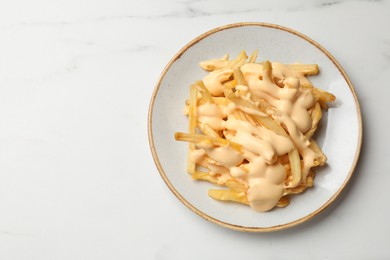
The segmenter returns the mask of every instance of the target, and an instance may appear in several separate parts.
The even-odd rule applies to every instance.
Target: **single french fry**
[[[204,135],[198,134],[190,134],[186,133],[176,132],[175,135],[175,139],[178,141],[182,141],[189,142],[197,144],[213,145],[226,147],[230,147],[235,150],[239,152],[242,152],[242,146],[236,143],[227,140],[222,138],[216,138]]]
[[[190,94],[188,110],[189,122],[189,130],[188,128],[189,133],[193,134],[196,132],[197,118],[197,101],[198,91],[197,89],[193,84],[190,89]]]
[[[298,64],[288,64],[287,66],[291,69],[292,69],[297,72],[301,73],[306,76],[307,75],[317,75],[319,72],[318,64],[302,64],[296,63]]]
[[[201,180],[210,182],[217,185],[220,185],[218,181],[217,176],[212,176],[208,173],[206,172],[196,171],[192,174],[192,178],[195,180]]]
[[[321,106],[318,101],[314,106],[312,111],[311,116],[312,125],[310,129],[305,133],[306,138],[310,139],[313,135],[317,129],[319,121],[321,120],[322,116]]]
[[[213,198],[217,200],[226,201],[238,202],[244,204],[248,205],[249,203],[245,193],[241,192],[237,192],[230,190],[221,190],[211,189],[208,191],[208,195]]]
[[[249,58],[248,62],[251,63],[255,63],[258,55],[258,49],[256,49]]]
[[[291,167],[291,179],[288,184],[287,187],[290,188],[294,188],[300,184],[302,176],[301,170],[300,157],[297,149],[295,148],[289,152],[288,154]]]
[[[195,134],[196,130],[197,120],[197,101],[198,91],[196,87],[197,86],[192,85],[190,88],[190,95],[188,108],[189,124],[189,128],[188,130],[190,134]],[[190,160],[189,155],[190,157],[190,152],[194,150],[196,146],[192,143],[190,143],[189,146],[189,151],[187,161],[187,172],[191,174],[195,172],[196,168],[196,164]]]

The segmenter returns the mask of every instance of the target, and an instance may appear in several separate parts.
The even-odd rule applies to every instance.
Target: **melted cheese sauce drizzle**
[[[310,143],[303,134],[311,128],[311,118],[308,111],[314,104],[314,98],[310,91],[299,87],[303,77],[282,64],[278,63],[272,63],[273,76],[282,80],[283,88],[274,83],[273,80],[262,74],[263,65],[255,63],[247,63],[240,68],[248,85],[240,87],[245,90],[245,86],[249,91],[249,96],[254,95],[267,101],[275,110],[273,117],[277,122],[285,127],[289,134],[290,138],[279,135],[262,126],[255,126],[249,122],[240,120],[231,115],[236,108],[233,104],[228,106],[206,103],[198,106],[197,110],[199,122],[207,124],[215,130],[224,130],[231,131],[236,134],[230,136],[230,140],[239,144],[244,148],[244,152],[240,153],[233,149],[226,147],[214,147],[210,146],[200,147],[192,152],[190,156],[191,160],[199,163],[207,155],[212,161],[211,170],[222,174],[227,179],[229,175],[240,179],[248,184],[247,197],[250,205],[254,210],[262,212],[272,209],[283,195],[285,187],[285,182],[287,173],[285,167],[277,161],[277,157],[289,153],[296,146],[303,160],[302,179],[305,180],[310,168],[315,165],[316,153],[309,147]],[[232,75],[233,71],[229,69],[211,71],[202,81],[213,96],[219,96],[223,94],[224,87],[222,83]],[[246,165],[247,172],[238,166],[245,160],[249,161]],[[259,111],[259,116],[265,116]]]

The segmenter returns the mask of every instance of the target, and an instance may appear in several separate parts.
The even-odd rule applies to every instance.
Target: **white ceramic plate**
[[[344,188],[353,173],[360,151],[362,136],[362,125],[359,105],[353,88],[343,69],[326,50],[309,38],[293,30],[276,25],[260,23],[239,23],[216,28],[196,38],[179,51],[168,64],[164,70],[157,84],[151,100],[149,115],[149,138],[151,150],[157,167],[163,179],[178,199],[197,214],[208,220],[228,228],[244,231],[270,231],[291,227],[307,220],[319,213],[333,202]],[[225,203],[213,200],[207,194],[208,189],[212,187],[211,183],[195,181],[186,173],[186,160],[188,144],[174,141],[174,133],[178,131],[186,132],[188,128],[188,119],[183,114],[184,101],[189,97],[189,86],[196,80],[203,78],[206,73],[199,68],[198,63],[203,60],[221,57],[228,52],[234,58],[242,49],[250,53],[256,49],[260,50],[258,60],[279,61],[285,63],[301,62],[319,64],[321,74],[309,78],[315,85],[336,95],[338,102],[325,114],[316,138],[328,158],[327,166],[316,171],[315,187],[302,194],[292,197],[290,205],[285,208],[277,208],[265,213],[257,213],[249,207],[233,203]]]

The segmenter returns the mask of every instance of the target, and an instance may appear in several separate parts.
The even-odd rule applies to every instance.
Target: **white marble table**
[[[390,29],[390,0],[298,1],[211,1],[195,0],[167,1],[150,0],[74,1],[15,1],[5,0],[0,2],[0,260],[40,259],[243,259],[359,259],[389,259],[390,204],[387,193],[390,180],[389,154],[390,140],[388,136],[389,123]],[[344,192],[334,204],[312,220],[294,228],[272,233],[242,233],[222,228],[201,218],[181,204],[165,185],[153,163],[147,136],[147,112],[152,91],[164,66],[179,49],[196,36],[220,25],[244,21],[255,21],[279,24],[297,30],[318,42],[335,56],[350,77],[360,100],[364,122],[364,138],[361,158],[354,176]]]

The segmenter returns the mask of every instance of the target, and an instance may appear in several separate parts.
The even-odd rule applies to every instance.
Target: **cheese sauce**
[[[310,91],[300,87],[304,77],[291,70],[285,65],[278,63],[272,63],[273,74],[280,82],[274,83],[272,79],[263,74],[263,64],[247,63],[240,68],[248,85],[238,87],[244,91],[248,90],[248,94],[266,100],[274,110],[272,117],[281,125],[285,127],[290,137],[281,136],[262,126],[255,126],[249,122],[236,119],[232,114],[237,109],[234,105],[224,106],[207,103],[198,106],[197,110],[199,122],[204,123],[216,130],[229,131],[236,133],[230,136],[231,141],[240,144],[244,150],[242,154],[231,148],[223,147],[203,147],[193,151],[190,156],[191,160],[195,162],[200,162],[206,154],[214,163],[214,169],[240,179],[248,184],[247,196],[250,206],[255,210],[260,212],[267,211],[273,208],[283,195],[287,173],[285,167],[278,162],[277,157],[289,153],[296,146],[303,160],[302,179],[305,180],[310,168],[314,166],[316,155],[310,147],[310,143],[303,134],[311,128],[311,117],[308,110],[314,105],[315,100]],[[224,86],[221,84],[228,79],[234,72],[230,69],[219,69],[211,72],[202,80],[212,95],[217,96],[223,95]],[[247,172],[238,166],[245,160],[249,161],[246,165]],[[259,110],[257,116],[265,116]]]

